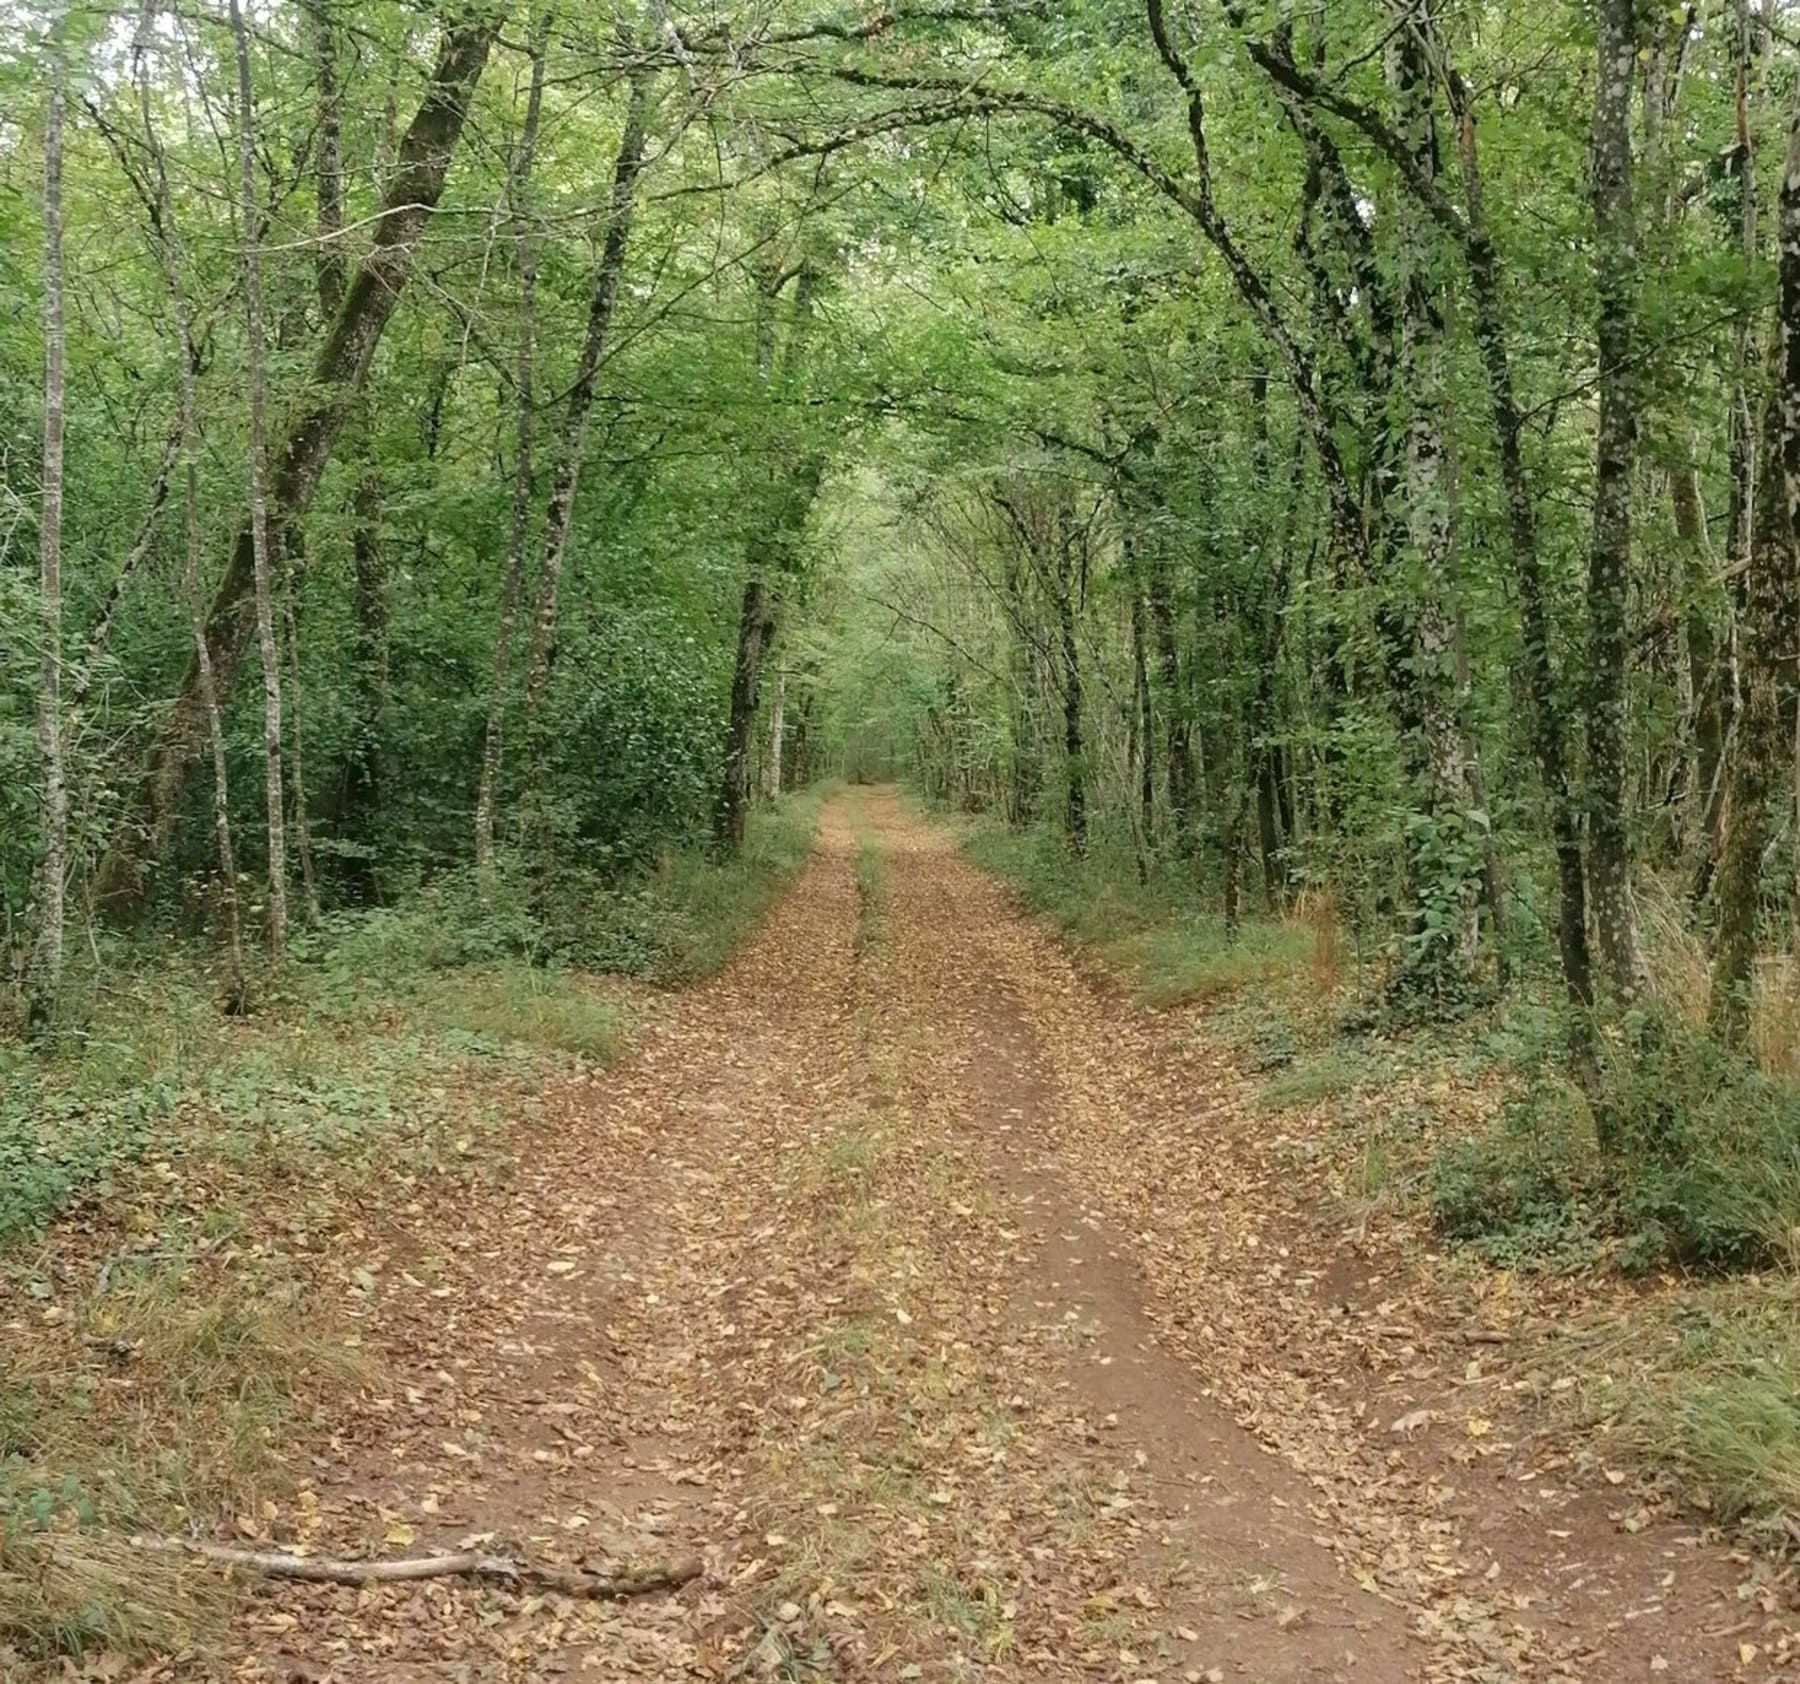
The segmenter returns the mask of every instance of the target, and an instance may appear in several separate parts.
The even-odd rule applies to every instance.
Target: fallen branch
[[[131,1541],[136,1547],[166,1552],[183,1552],[248,1573],[275,1578],[355,1586],[373,1582],[405,1582],[447,1577],[468,1577],[547,1591],[573,1598],[619,1600],[678,1588],[702,1575],[703,1563],[693,1556],[604,1574],[579,1569],[538,1566],[505,1556],[466,1552],[403,1559],[355,1560],[299,1556],[277,1551],[257,1551],[201,1540],[136,1535]]]

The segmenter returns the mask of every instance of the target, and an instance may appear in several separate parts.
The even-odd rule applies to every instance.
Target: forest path
[[[1689,1680],[1765,1675],[1771,1653],[1725,1552],[1664,1524],[1627,1531],[1564,1457],[1549,1464],[1484,1393],[1479,1427],[1462,1399],[1481,1360],[1421,1314],[1393,1350],[1405,1286],[1352,1252],[1346,1225],[1190,1018],[1143,1011],[1092,980],[935,826],[883,791],[853,791],[830,804],[808,872],[721,978],[650,1005],[623,1064],[559,1094],[508,1183],[413,1207],[382,1240],[366,1319],[391,1384],[313,1451],[296,1530],[313,1546],[411,1553],[485,1533],[541,1559],[706,1556],[706,1582],[619,1606],[517,1597],[454,1580],[407,1587],[271,1589],[246,1610],[231,1657],[157,1675],[355,1681],[750,1678],[874,1680]]]

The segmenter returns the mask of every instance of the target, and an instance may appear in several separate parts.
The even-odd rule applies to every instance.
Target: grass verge
[[[1051,921],[1075,944],[1095,952],[1134,984],[1146,1003],[1159,1007],[1210,1002],[1251,987],[1299,978],[1315,960],[1315,927],[1301,919],[1247,918],[1235,930],[1199,909],[1185,873],[1174,866],[1160,865],[1141,878],[1133,862],[1101,847],[1080,860],[1070,854],[1057,832],[1045,827],[1020,832],[996,823],[977,825],[969,834],[968,851],[979,864],[1010,882],[1033,911]]]

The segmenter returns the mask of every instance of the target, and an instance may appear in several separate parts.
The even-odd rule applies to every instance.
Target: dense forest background
[[[1781,1076],[1794,1055],[1800,616],[1792,489],[1800,464],[1800,193],[1795,60],[1774,0],[1713,5],[1006,5],[345,8],[323,1],[217,14],[161,4],[24,13],[0,66],[4,497],[0,542],[0,894],[10,1018],[54,1029],[166,937],[205,954],[225,1009],[253,1009],[298,932],[432,895],[443,919],[579,965],[640,965],[657,941],[629,911],[686,862],[738,855],[754,805],[827,772],[905,780],[1173,896],[1234,941],[1245,915],[1312,918],[1354,939],[1364,1011],[1391,1025],[1454,1020],[1513,991],[1560,1000],[1558,1036],[1608,1149],[1633,1125],[1614,1089],[1671,1060]]]

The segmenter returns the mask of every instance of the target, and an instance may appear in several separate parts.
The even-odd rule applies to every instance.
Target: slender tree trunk
[[[62,721],[62,639],[61,560],[64,472],[65,335],[64,322],[63,163],[66,63],[62,23],[53,24],[51,76],[43,144],[45,394],[39,543],[42,656],[38,727],[44,764],[42,897],[30,1005],[33,1021],[47,1021],[61,985],[65,948],[65,897],[68,872],[68,799]]]
[[[72,717],[83,711],[100,667],[129,584],[153,551],[157,530],[179,468],[182,446],[182,437],[179,419],[169,433],[152,487],[149,505],[119,570],[108,587],[88,637],[81,660],[70,674],[66,712]]]
[[[1185,858],[1191,854],[1196,832],[1195,795],[1191,717],[1183,681],[1172,594],[1166,565],[1160,556],[1153,560],[1149,570],[1148,599],[1157,650],[1157,670],[1164,697],[1165,739],[1165,798],[1177,856]]]
[[[1593,918],[1611,989],[1622,1002],[1636,1001],[1646,985],[1636,929],[1627,805],[1628,646],[1627,615],[1632,539],[1632,480],[1635,460],[1637,383],[1633,375],[1636,247],[1632,194],[1631,109],[1636,63],[1635,0],[1597,0],[1598,54],[1593,130],[1592,169],[1598,300],[1597,449],[1588,580],[1589,640],[1588,654],[1589,866]]]
[[[765,798],[772,803],[779,799],[783,785],[783,761],[787,681],[786,667],[779,667],[776,672],[770,707],[767,750],[763,770],[763,790]]]
[[[501,23],[499,10],[461,11],[446,11],[438,59],[420,106],[402,142],[370,248],[357,266],[305,381],[297,390],[269,476],[267,509],[277,530],[285,531],[309,506],[332,448],[366,379],[372,355],[410,277],[420,236],[439,197],[469,102]],[[148,886],[144,865],[161,857],[179,814],[181,794],[205,724],[198,662],[193,663],[151,750],[144,775],[142,818],[121,828],[100,874],[99,898],[122,914],[141,905]],[[254,529],[248,525],[239,531],[207,617],[209,658],[217,693],[228,694],[248,643],[251,622],[243,610],[255,593]]]
[[[518,246],[520,281],[516,382],[515,459],[507,556],[502,581],[499,621],[495,639],[489,701],[475,812],[475,858],[485,895],[493,868],[495,813],[507,699],[511,688],[515,633],[530,534],[530,509],[534,486],[533,454],[535,317],[538,240],[532,209],[530,185],[540,121],[551,13],[547,8],[538,18],[532,44],[531,76],[523,130],[509,190]]]
[[[351,547],[354,589],[354,624],[352,656],[357,701],[347,753],[338,777],[337,825],[358,844],[354,858],[358,894],[369,905],[380,899],[379,867],[380,811],[383,795],[382,762],[389,680],[388,623],[388,570],[383,534],[383,493],[370,422],[364,417],[352,452],[355,481],[352,499]]]
[[[1703,852],[1711,853],[1712,844],[1706,821],[1714,809],[1714,791],[1721,779],[1724,759],[1723,672],[1721,641],[1716,631],[1717,591],[1714,581],[1715,561],[1708,535],[1693,439],[1689,437],[1686,460],[1677,465],[1671,476],[1671,503],[1682,562],[1683,625],[1689,705],[1689,738],[1691,758],[1684,839],[1698,839]]]
[[[1756,518],[1758,429],[1751,389],[1758,360],[1757,327],[1750,312],[1743,313],[1735,329],[1728,429],[1729,491],[1725,547],[1726,572],[1731,581],[1725,638],[1714,687],[1719,702],[1720,758],[1713,777],[1704,785],[1701,825],[1703,849],[1693,888],[1696,902],[1704,899],[1710,887],[1724,842],[1725,798],[1731,775],[1723,760],[1735,727],[1739,698],[1739,624],[1748,611],[1747,593]],[[1734,155],[1739,187],[1738,250],[1747,269],[1754,267],[1760,254],[1757,163],[1752,116],[1758,90],[1758,29],[1750,0],[1734,0],[1731,16],[1731,50],[1733,75]]]
[[[338,73],[336,25],[327,6],[321,2],[308,9],[314,40],[316,128],[314,144],[318,240],[315,281],[323,320],[333,320],[342,304],[348,273],[347,255],[342,240],[344,225],[344,189],[342,143],[342,96]]]
[[[736,663],[729,708],[725,757],[720,794],[715,816],[715,839],[722,853],[733,854],[740,850],[745,839],[749,790],[750,751],[758,700],[759,679],[763,649],[772,629],[772,607],[760,567],[746,583],[741,605]]]
[[[1777,805],[1791,802],[1795,769],[1795,727],[1800,704],[1800,556],[1796,542],[1795,493],[1800,484],[1800,97],[1797,93],[1779,201],[1778,225],[1780,301],[1771,358],[1772,376],[1762,424],[1762,466],[1755,504],[1750,565],[1744,583],[1744,699],[1730,774],[1729,813],[1720,868],[1718,939],[1713,979],[1712,1016],[1727,1039],[1743,1040],[1750,1023],[1764,855],[1775,832]]]
[[[631,74],[624,128],[614,166],[606,232],[593,283],[586,332],[567,405],[546,518],[524,694],[524,727],[529,776],[539,757],[538,721],[554,658],[560,581],[571,535],[589,415],[594,401],[598,371],[609,344],[611,327],[625,268],[636,203],[637,184],[646,151],[650,70],[639,66]]]
[[[250,420],[249,477],[253,579],[257,639],[263,680],[267,861],[267,932],[272,960],[278,964],[284,958],[287,932],[285,805],[282,754],[282,708],[280,654],[275,630],[266,473],[267,450],[265,349],[255,173],[254,118],[247,29],[239,0],[228,0],[236,59],[240,223],[247,337]]]
[[[1278,912],[1285,902],[1287,888],[1285,871],[1281,862],[1282,843],[1275,794],[1272,750],[1266,746],[1256,755],[1256,800],[1258,839],[1265,907],[1270,913]]]
[[[297,605],[298,569],[295,564],[297,544],[289,549],[281,594],[287,677],[285,708],[289,734],[287,763],[296,849],[300,869],[307,926],[317,926],[321,913],[310,838],[310,815],[304,771],[303,740],[303,699]]]
[[[1056,604],[1061,655],[1065,764],[1065,823],[1070,846],[1080,856],[1087,848],[1087,793],[1083,718],[1084,694],[1077,629],[1075,567],[1068,511],[1059,511],[1057,526],[1057,581]]]
[[[1032,713],[1036,687],[1032,647],[1026,628],[1029,622],[1024,572],[1017,546],[1006,545],[1003,583],[1010,631],[1009,742],[1010,821],[1016,827],[1028,826],[1036,818],[1040,781],[1040,771]]]
[[[1144,595],[1136,580],[1134,571],[1132,582],[1131,615],[1135,737],[1137,749],[1139,824],[1143,848],[1148,851],[1155,843],[1155,723],[1149,672]]]
[[[233,1014],[248,1010],[249,1002],[240,895],[230,811],[226,737],[212,668],[201,579],[202,551],[198,479],[199,440],[196,392],[199,356],[186,289],[185,261],[167,175],[166,159],[156,126],[146,56],[150,48],[155,0],[147,0],[140,14],[134,57],[145,143],[153,163],[159,234],[158,244],[181,349],[179,444],[183,489],[184,552],[182,586],[194,650],[199,697],[211,759],[214,831],[218,852],[227,949],[226,1009]]]

